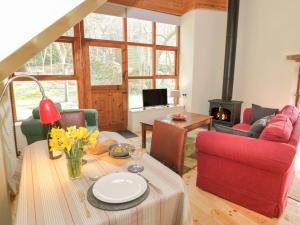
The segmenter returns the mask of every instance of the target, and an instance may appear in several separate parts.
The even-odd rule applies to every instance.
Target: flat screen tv
[[[167,98],[167,89],[143,89],[143,107],[157,106],[164,105],[168,105]]]

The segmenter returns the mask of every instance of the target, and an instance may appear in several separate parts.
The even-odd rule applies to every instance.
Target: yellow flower
[[[75,126],[71,126],[73,127],[69,127],[67,128],[67,132],[68,136],[69,136],[73,138],[77,138],[79,134],[78,128],[77,130]]]
[[[83,127],[80,127],[79,130],[78,139],[86,139],[88,134],[87,128]]]
[[[97,139],[94,137],[90,136],[88,141],[90,141],[88,142],[92,145],[95,145],[97,143]]]
[[[64,148],[68,151],[70,151],[72,148],[73,144],[73,140],[72,139],[67,137],[68,138],[63,139],[63,141],[62,141],[64,145]]]

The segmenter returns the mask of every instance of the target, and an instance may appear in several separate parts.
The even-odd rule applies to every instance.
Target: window
[[[159,45],[176,46],[177,44],[177,29],[176,25],[167,24],[161,23],[156,23],[156,43]]]
[[[151,76],[152,74],[152,48],[150,47],[130,46],[128,46],[128,75],[131,76]]]
[[[122,85],[122,60],[121,49],[119,48],[96,47],[91,46],[89,49],[90,61],[90,67],[91,85]]]
[[[22,69],[24,70],[14,73],[17,75],[23,74],[32,75],[73,75],[74,73],[73,57],[72,48],[72,43],[54,42],[45,49],[39,53],[25,64],[25,65]]]
[[[84,20],[84,34],[85,38],[98,39],[110,40],[119,41],[123,41],[123,19],[122,17],[118,17],[100,14],[98,13],[90,13]]]
[[[142,92],[143,89],[151,89],[152,87],[152,79],[130,79],[128,82],[129,90],[128,88],[129,102],[129,108],[138,108],[143,107]]]
[[[32,81],[15,81],[13,83],[14,99],[15,97],[16,115],[18,120],[25,119],[32,115],[32,109],[38,106],[42,96],[36,83]],[[63,109],[69,109],[78,108],[77,85],[77,81],[70,80],[56,81],[41,81],[43,88],[44,86],[46,96],[52,100],[57,103],[61,103]]]
[[[176,88],[176,80],[174,79],[156,79],[156,88],[167,88],[168,94],[168,103],[170,104],[174,104],[174,98],[172,97],[170,97],[170,91],[175,90]]]
[[[174,51],[158,50],[156,52],[156,61],[157,59],[156,66],[156,75],[175,75],[175,53]]]
[[[177,43],[177,39],[178,31],[177,26],[163,23],[155,23],[154,27],[152,26],[153,22],[135,19],[127,19],[128,45],[127,49],[128,61],[128,80],[129,108],[135,108],[142,107],[143,104],[142,99],[142,90],[152,88],[167,88],[169,93],[172,90],[177,89],[177,83],[178,75],[176,69],[177,64],[176,55],[178,50]],[[152,28],[156,35],[156,43],[153,43],[152,36]],[[168,98],[169,103],[174,103],[174,98]],[[153,54],[155,54],[156,61],[153,63]]]
[[[61,36],[74,37],[74,28],[72,28],[70,29]]]
[[[131,42],[142,43],[146,43],[151,44],[152,42],[152,22],[150,21],[141,20],[129,18],[127,20],[127,25],[128,41]]]

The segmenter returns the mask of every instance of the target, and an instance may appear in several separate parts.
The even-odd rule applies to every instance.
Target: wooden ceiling
[[[180,16],[189,11],[196,8],[203,8],[221,10],[226,10],[227,8],[227,0],[108,0],[109,2],[123,5],[146,9]]]

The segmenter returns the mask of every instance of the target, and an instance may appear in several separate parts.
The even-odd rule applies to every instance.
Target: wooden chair
[[[64,129],[67,129],[67,127],[74,126],[76,126],[76,128],[83,127],[85,127],[85,115],[83,111],[71,111],[69,112],[61,112],[61,118],[59,121],[60,127]]]
[[[150,155],[158,160],[171,169],[175,172],[182,176],[183,172],[184,160],[184,148],[186,136],[187,131],[183,128],[180,128],[170,124],[160,121],[154,121],[152,136],[151,148]]]

